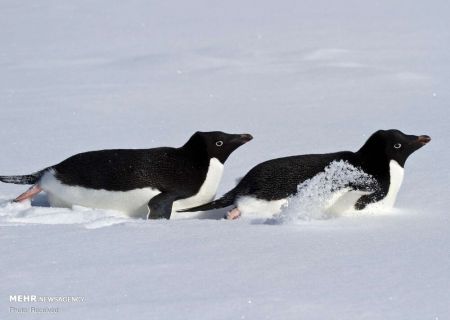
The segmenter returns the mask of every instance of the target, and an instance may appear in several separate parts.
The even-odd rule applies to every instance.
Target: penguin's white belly
[[[371,192],[358,191],[345,189],[334,193],[329,201],[325,207],[325,213],[333,215],[340,215],[351,211],[351,212],[355,211],[355,205],[359,198],[364,195],[369,194]]]
[[[46,192],[51,206],[60,207],[71,207],[76,205],[93,208],[105,209],[121,211],[129,216],[136,217],[145,217],[148,213],[148,201],[161,192],[157,189],[151,188],[150,187],[125,191],[115,191],[99,190],[76,186],[71,186],[63,184],[55,177],[54,172],[49,171],[41,178],[40,185],[42,189]],[[211,158],[207,174],[205,180],[197,193],[191,197],[174,202],[172,213],[178,210],[200,205],[211,201],[215,196],[223,171],[223,166],[217,159]]]
[[[254,216],[260,218],[269,218],[275,215],[280,213],[283,206],[287,203],[287,199],[274,200],[270,201],[256,198],[251,196],[242,196],[237,199],[236,205],[243,217],[249,217]]]
[[[69,186],[60,182],[55,176],[53,171],[45,173],[40,182],[41,188],[47,193],[50,205],[56,207],[70,207],[77,205],[86,207],[121,211],[127,215],[136,217],[145,215],[148,211],[147,205],[149,200],[161,192],[158,189],[148,188],[137,189],[123,192],[117,191],[98,190],[77,186]]]

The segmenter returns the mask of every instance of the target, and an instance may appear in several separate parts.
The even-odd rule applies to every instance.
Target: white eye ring
[[[223,145],[223,141],[220,141],[220,140],[216,142],[216,146],[221,147]]]
[[[400,143],[396,143],[395,145],[394,143],[394,148],[398,149],[401,148],[402,145]]]

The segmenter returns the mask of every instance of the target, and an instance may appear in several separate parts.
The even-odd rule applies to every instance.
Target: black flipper
[[[356,210],[362,210],[369,204],[377,202],[383,199],[386,195],[388,191],[389,187],[389,183],[378,183],[376,179],[371,179],[366,181],[361,184],[354,186],[356,190],[368,191],[372,193],[361,196],[357,201],[354,206]]]
[[[177,212],[190,212],[205,211],[209,210],[222,208],[227,207],[233,204],[235,200],[237,192],[235,188],[227,193],[219,199],[216,200],[206,204],[182,210],[178,210]]]
[[[149,202],[148,206],[150,210],[147,219],[170,219],[173,203],[175,201],[180,198],[178,195],[171,193],[161,193],[156,196],[152,198]]]
[[[362,210],[369,204],[377,202],[381,200],[385,197],[387,192],[380,189],[373,193],[361,196],[355,204],[355,209],[358,210]]]
[[[377,179],[370,175],[366,176],[354,179],[348,183],[347,187],[350,187],[351,190],[356,191],[360,191],[373,193],[377,192],[381,190],[383,186],[379,183]]]
[[[43,175],[45,173],[46,169],[43,170],[29,175],[9,176],[0,176],[0,181],[4,182],[5,183],[22,184],[26,184],[30,185],[32,184],[36,184]]]

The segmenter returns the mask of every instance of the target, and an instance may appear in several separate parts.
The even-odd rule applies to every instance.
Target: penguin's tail
[[[28,185],[32,184],[36,184],[42,176],[44,174],[45,170],[44,170],[28,175],[8,176],[0,176],[0,181],[5,183],[22,184]]]
[[[236,189],[233,189],[218,199],[209,203],[194,207],[176,211],[179,212],[191,212],[204,211],[222,208],[227,207],[233,204],[235,200],[237,194]]]

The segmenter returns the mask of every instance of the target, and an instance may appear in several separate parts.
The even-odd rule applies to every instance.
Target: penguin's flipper
[[[379,191],[373,192],[373,193],[361,196],[357,201],[354,206],[356,210],[362,210],[369,204],[377,202],[381,200],[385,197],[387,192],[386,192],[382,190],[377,190]]]
[[[357,180],[349,182],[348,185],[349,188],[354,191],[359,191],[368,193],[372,193],[377,192],[380,188],[381,187],[375,179],[360,179],[362,180],[357,179]]]
[[[167,193],[163,192],[154,197],[150,200],[148,205],[149,209],[149,213],[147,217],[149,219],[159,219],[163,218],[166,219],[170,219],[173,203],[175,201],[180,198],[177,194],[171,193]]]

